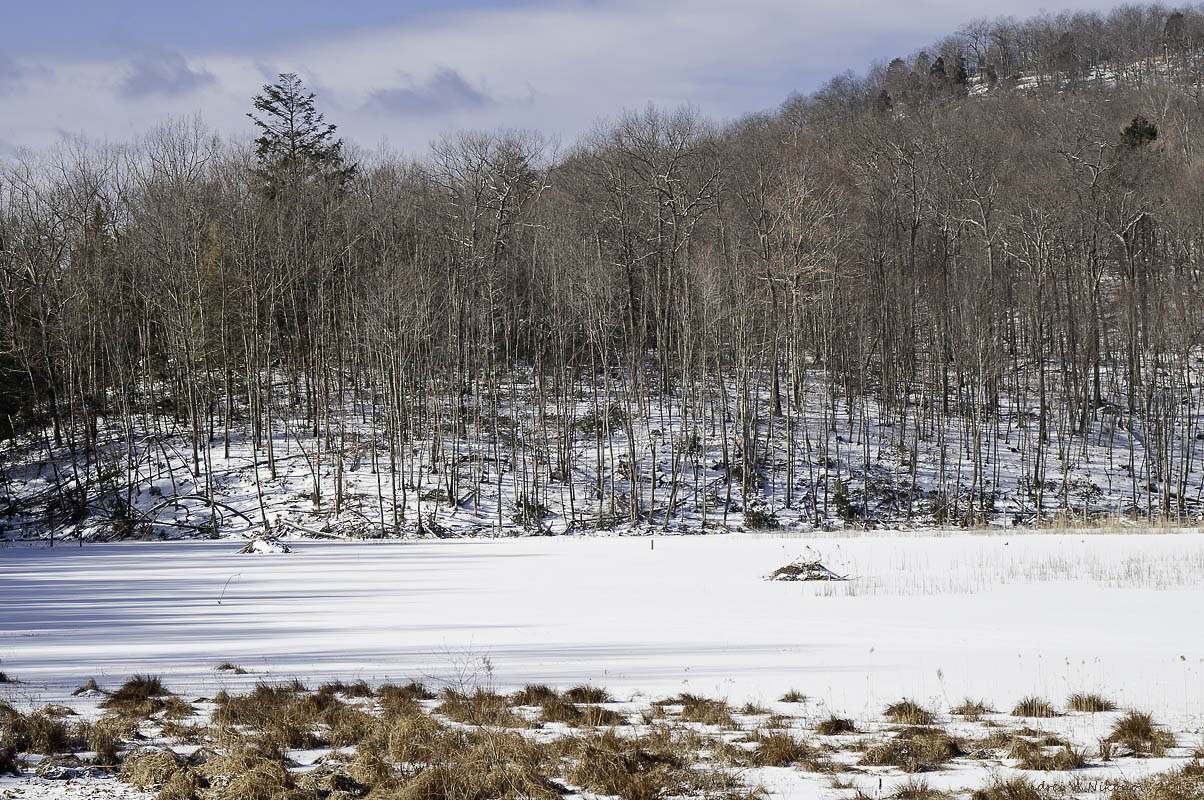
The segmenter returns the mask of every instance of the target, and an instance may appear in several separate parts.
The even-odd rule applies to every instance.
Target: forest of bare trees
[[[417,158],[345,148],[322,160],[219,139],[198,119],[171,120],[128,147],[71,142],[0,164],[0,522],[10,533],[113,536],[281,527],[381,535],[475,531],[547,531],[850,523],[1025,524],[1108,514],[1167,521],[1196,519],[1204,508],[1201,261],[1204,256],[1204,11],[1128,5],[1110,13],[975,22],[923,52],[840,77],[769,112],[718,125],[687,109],[626,112],[565,149],[530,131],[448,134]]]

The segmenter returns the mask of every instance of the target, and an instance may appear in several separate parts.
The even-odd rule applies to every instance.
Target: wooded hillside
[[[254,147],[220,140],[198,120],[173,120],[126,147],[73,142],[5,162],[0,170],[0,415],[4,428],[0,521],[12,533],[115,535],[255,529],[280,525],[373,535],[459,531],[638,529],[857,521],[973,524],[1115,514],[1173,521],[1202,513],[1201,260],[1204,241],[1204,13],[1129,5],[1111,13],[974,22],[929,49],[789,99],[777,110],[718,125],[686,109],[625,112],[565,149],[532,132],[449,134],[417,158],[361,151],[338,141],[295,75],[265,89]],[[309,122],[281,130],[273,113],[291,101]]]

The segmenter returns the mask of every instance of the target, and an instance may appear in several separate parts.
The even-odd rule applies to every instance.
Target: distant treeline
[[[36,431],[48,453],[65,447],[84,464],[106,424],[123,424],[131,443],[158,418],[174,418],[189,433],[199,474],[210,442],[244,431],[272,461],[272,432],[297,418],[341,460],[345,419],[357,412],[389,450],[393,470],[418,457],[437,465],[445,442],[484,429],[501,442],[518,413],[503,402],[514,380],[535,381],[540,409],[566,409],[587,399],[599,413],[588,437],[610,435],[606,409],[668,403],[684,420],[664,449],[687,453],[702,438],[721,439],[740,490],[753,491],[770,428],[798,417],[804,385],[821,385],[831,416],[870,398],[893,418],[890,436],[904,453],[918,440],[958,429],[965,486],[948,485],[965,520],[986,512],[992,489],[986,464],[1002,431],[1021,430],[1034,507],[1049,509],[1044,476],[1072,462],[1074,437],[1105,415],[1141,438],[1147,456],[1134,470],[1134,511],[1155,516],[1189,512],[1201,399],[1201,263],[1204,252],[1204,13],[1142,5],[1111,12],[976,22],[927,50],[788,99],[779,109],[718,126],[685,109],[628,112],[562,151],[534,132],[457,133],[415,159],[342,147],[295,76],[285,75],[255,100],[261,136],[253,148],[222,141],[195,119],[168,122],[127,147],[68,143],[0,166],[0,415],[7,436]],[[533,453],[522,479],[539,485],[565,476],[564,452]],[[599,446],[598,493],[614,489],[601,475],[625,468],[629,487],[644,484],[639,465]],[[629,495],[622,507],[634,521],[657,511]],[[310,113],[303,123],[281,128],[281,108]],[[721,386],[722,401],[695,402]]]

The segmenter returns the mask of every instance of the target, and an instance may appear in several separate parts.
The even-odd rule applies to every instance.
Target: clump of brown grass
[[[369,698],[375,695],[373,688],[363,679],[350,684],[338,680],[321,684],[317,693],[331,695],[339,694],[349,698]]]
[[[655,752],[647,748],[641,740],[618,736],[609,731],[599,735],[579,740],[571,753],[574,762],[568,773],[568,778],[572,783],[594,792],[616,796],[624,800],[656,800],[662,797],[685,794],[688,788],[686,763],[680,755],[666,752]]]
[[[171,750],[147,748],[127,754],[122,762],[118,776],[123,781],[132,784],[140,789],[147,789],[166,783],[174,773],[183,767],[182,759]]]
[[[921,772],[928,771],[952,759],[964,754],[959,742],[938,728],[924,727],[912,727],[897,732],[895,736],[866,750],[858,763],[868,766],[895,766],[907,772]]]
[[[629,724],[626,716],[618,712],[596,705],[579,706],[554,695],[540,703],[540,722],[557,722],[576,727],[599,727]]]
[[[924,726],[931,725],[935,718],[932,713],[912,700],[905,698],[886,707],[883,713],[888,720],[896,724],[914,726]]]
[[[207,739],[209,734],[209,726],[197,723],[184,723],[168,720],[163,723],[160,734],[165,738],[178,743],[195,745],[204,743]]]
[[[129,729],[120,724],[109,720],[101,720],[95,723],[85,724],[87,748],[95,753],[95,763],[108,766],[118,764],[118,752],[123,743],[120,737],[123,731]]]
[[[1196,764],[1196,769],[1189,769],[1190,764],[1181,769],[1132,781],[1123,781],[1114,785],[1108,800],[1204,800],[1204,777]]]
[[[157,796],[157,800],[199,800],[203,789],[207,788],[208,783],[189,767],[186,765],[174,772],[161,786]]]
[[[1019,701],[1012,710],[1011,715],[1015,717],[1050,718],[1059,715],[1052,705],[1043,699],[1035,696],[1028,696]]]
[[[237,664],[228,661],[222,663],[215,667],[216,671],[230,672],[236,675],[243,675],[248,674],[248,671]]]
[[[854,723],[849,719],[836,717],[835,715],[830,715],[827,719],[823,720],[816,725],[816,732],[822,735],[828,736],[857,733],[857,729]]]
[[[345,704],[333,695],[308,693],[304,686],[295,681],[278,685],[260,683],[248,694],[235,696],[222,692],[214,699],[217,706],[211,717],[212,724],[228,727],[250,735],[259,746],[269,753],[281,754],[289,748],[316,747],[326,743],[316,731],[321,715]]]
[[[806,695],[794,689],[791,689],[779,698],[779,702],[788,703],[805,703],[807,699]]]
[[[786,767],[798,762],[813,760],[816,752],[805,742],[786,732],[775,732],[755,738],[756,746],[752,752],[751,759],[756,766]]]
[[[196,710],[191,704],[180,698],[175,696],[169,696],[163,701],[162,714],[164,719],[178,721],[192,717],[196,714]]]
[[[1126,747],[1135,755],[1145,755],[1157,757],[1164,756],[1166,749],[1175,745],[1174,735],[1158,727],[1150,714],[1134,711],[1129,712],[1114,724],[1112,731],[1104,741]]]
[[[1112,701],[1098,694],[1078,692],[1070,695],[1067,700],[1068,711],[1094,713],[1114,711],[1117,707]]]
[[[297,779],[298,788],[311,792],[317,797],[340,798],[361,797],[368,793],[369,787],[355,780],[343,771],[328,762],[306,772]]]
[[[397,694],[405,696],[416,701],[436,699],[437,695],[420,682],[411,681],[401,687],[389,684],[384,684],[378,687],[377,694],[379,699],[386,694]]]
[[[764,715],[770,713],[768,709],[756,703],[749,701],[744,704],[740,709],[740,713],[751,716],[760,715]]]
[[[683,721],[715,726],[731,728],[736,727],[731,708],[725,701],[708,698],[688,693],[683,693],[676,696],[656,701],[653,705],[662,709],[675,706],[681,706],[680,717]]]
[[[478,687],[470,694],[448,688],[441,695],[441,702],[436,711],[456,722],[479,726],[518,727],[525,724],[523,718],[515,714],[510,708],[506,697],[490,690]]]
[[[310,800],[312,795],[295,789],[294,779],[279,761],[271,760],[263,760],[254,764],[248,769],[231,776],[218,791],[217,796],[221,800]]]
[[[81,730],[79,726],[70,726],[61,718],[40,712],[24,715],[6,705],[0,716],[0,747],[9,748],[18,753],[22,752],[46,755],[75,751],[84,747],[86,743],[86,731]]]
[[[158,675],[134,675],[100,703],[100,707],[116,715],[137,719],[147,718],[163,709],[166,703],[161,699],[169,694]]]
[[[1080,751],[1066,744],[1052,752],[1038,744],[1022,739],[1017,739],[1010,749],[1009,755],[1017,760],[1016,768],[1024,770],[1039,771],[1069,771],[1079,769],[1086,765],[1086,760]]]
[[[569,689],[564,692],[564,699],[573,703],[591,703],[595,704],[611,702],[612,699],[610,695],[604,688],[587,685],[579,685]]]
[[[889,796],[894,800],[937,800],[948,796],[947,793],[933,788],[923,779],[912,778],[897,787]]]
[[[971,800],[1048,800],[1038,788],[1025,777],[1016,777],[1007,780],[997,779],[987,786],[974,791],[971,796]]]
[[[527,684],[523,689],[513,694],[512,701],[516,706],[541,706],[546,702],[560,700],[558,692],[546,685],[540,684]]]
[[[354,745],[364,738],[375,725],[377,719],[362,709],[339,703],[330,707],[320,715],[320,721],[328,730],[327,740],[331,746],[336,748]]]
[[[0,775],[10,774],[11,775],[20,775],[22,767],[22,765],[17,753],[16,749],[10,746],[0,746]]]
[[[247,747],[233,747],[225,754],[212,757],[198,766],[196,771],[211,784],[206,800],[308,800],[312,794],[295,791],[293,778],[283,765],[279,758],[269,758],[263,752]]]
[[[983,700],[976,700],[966,697],[959,705],[950,710],[951,714],[964,717],[967,721],[978,721],[984,716],[988,714],[994,713],[994,709]]]

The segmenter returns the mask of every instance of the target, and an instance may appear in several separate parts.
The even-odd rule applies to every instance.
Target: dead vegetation
[[[1104,741],[1127,749],[1131,755],[1158,757],[1165,755],[1167,749],[1175,745],[1175,737],[1169,732],[1158,727],[1150,714],[1130,710],[1121,719],[1116,722],[1110,734]]]
[[[101,708],[116,716],[137,719],[143,719],[154,715],[165,709],[166,703],[163,698],[169,695],[159,676],[145,675],[135,675],[110,694],[100,704]]]
[[[1017,760],[1016,767],[1023,770],[1038,771],[1067,771],[1079,769],[1087,765],[1082,753],[1068,744],[1063,743],[1054,750],[1025,739],[1017,739],[1010,748],[1009,756]]]
[[[908,727],[897,731],[893,737],[866,750],[859,763],[866,766],[894,766],[911,773],[930,771],[951,760],[964,754],[961,744],[942,729],[933,727]]]
[[[827,719],[823,720],[816,725],[816,732],[821,735],[830,736],[857,733],[857,728],[851,720],[831,715]]]
[[[1025,777],[1016,777],[1006,780],[996,779],[987,786],[973,792],[970,800],[1048,800],[1034,784]]]
[[[1056,709],[1044,699],[1034,696],[1028,696],[1019,701],[1011,711],[1011,716],[1016,717],[1051,718],[1059,715]]]
[[[675,697],[657,701],[654,705],[663,708],[681,706],[680,717],[683,721],[727,728],[733,728],[737,727],[732,714],[732,709],[726,701],[712,699],[688,693],[682,693]]]
[[[832,775],[884,768],[914,774],[938,771],[960,758],[1007,760],[1018,770],[1065,773],[1087,765],[1081,750],[1063,738],[1020,724],[983,723],[985,737],[955,736],[914,700],[902,700],[884,709],[885,731],[872,723],[861,733],[851,720],[832,714],[818,722],[746,704],[740,717],[728,702],[687,692],[648,703],[643,711],[607,709],[610,695],[598,687],[578,686],[563,692],[537,683],[505,695],[484,687],[445,689],[437,697],[421,684],[370,686],[364,682],[328,682],[313,690],[296,681],[277,684],[260,682],[244,694],[218,693],[207,718],[152,676],[135,676],[103,700],[104,715],[93,721],[53,704],[26,714],[0,702],[0,774],[24,770],[21,753],[42,756],[41,769],[108,768],[120,779],[163,800],[519,800],[554,800],[566,794],[586,792],[629,800],[667,800],[674,797],[756,798],[761,790],[748,784],[748,769],[775,768]],[[1110,786],[1111,800],[1204,800],[1199,791],[1204,770],[1196,759],[1172,774]],[[1105,742],[1116,757],[1165,755],[1176,741],[1147,714],[1129,712],[1117,722]],[[970,800],[1067,800],[1044,784],[1015,779],[996,781],[975,792]],[[939,800],[952,796],[917,778],[875,796],[892,800]],[[950,712],[968,720],[993,713],[984,701],[965,701]],[[315,766],[298,770],[289,757],[310,748],[330,748]],[[854,790],[853,800],[868,798],[853,779],[839,779],[839,788]],[[824,737],[860,734],[857,739],[807,739],[804,728]],[[176,745],[189,745],[187,758],[172,750]]]
[[[1115,711],[1117,707],[1112,701],[1098,694],[1078,692],[1069,696],[1067,700],[1067,709],[1072,712],[1095,713]]]
[[[950,713],[962,717],[968,721],[979,721],[985,716],[989,714],[995,713],[993,708],[983,700],[974,700],[967,697],[957,706],[950,710]]]
[[[903,699],[886,707],[883,713],[888,720],[895,724],[913,726],[924,726],[931,725],[935,719],[934,715],[914,701],[909,699]]]

